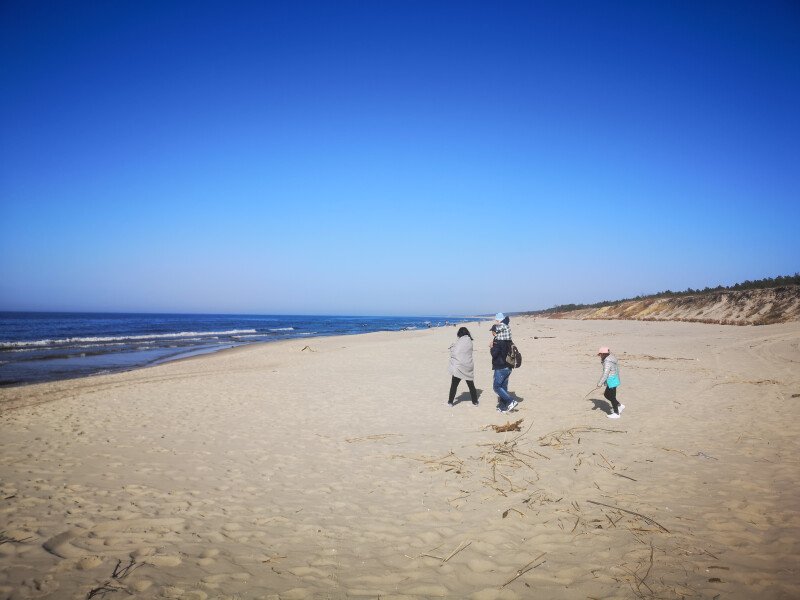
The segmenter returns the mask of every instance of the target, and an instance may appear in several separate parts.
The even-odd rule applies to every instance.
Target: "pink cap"
[[[610,354],[610,349],[607,347],[600,347],[597,354],[599,355],[606,354]]]

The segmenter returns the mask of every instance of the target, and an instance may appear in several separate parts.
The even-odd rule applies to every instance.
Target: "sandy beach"
[[[479,406],[472,406],[463,382],[455,408],[448,408],[448,346],[455,338],[455,328],[297,340],[253,346],[120,374],[0,390],[0,598],[262,598],[289,600],[309,598],[553,598],[799,598],[800,587],[800,323],[746,327],[667,322],[540,320],[523,318],[512,321],[514,339],[524,356],[523,366],[512,374],[509,388],[521,401],[516,413],[499,415],[491,388],[488,324],[472,324]],[[595,350],[607,344],[621,361],[623,418],[610,421],[601,390],[589,393],[601,373]],[[520,431],[498,433],[488,426],[520,421]]]

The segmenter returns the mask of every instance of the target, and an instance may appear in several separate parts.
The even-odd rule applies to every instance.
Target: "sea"
[[[455,325],[469,319],[456,317],[419,316],[415,317],[183,314],[63,313],[0,312],[0,386],[12,386],[123,371],[243,345],[317,336],[350,335],[370,332],[411,330]]]

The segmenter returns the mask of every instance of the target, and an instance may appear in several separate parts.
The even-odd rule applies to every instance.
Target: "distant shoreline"
[[[0,313],[0,388],[12,387],[128,371],[256,344],[292,339],[302,339],[385,331],[397,331],[433,328],[467,322],[466,318],[406,317],[334,317],[265,315],[261,316],[123,313],[12,313]]]

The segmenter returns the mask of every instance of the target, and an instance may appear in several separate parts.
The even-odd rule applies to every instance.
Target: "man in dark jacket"
[[[497,326],[492,326],[491,330],[493,337],[493,342],[491,347],[492,367],[494,373],[493,386],[494,392],[499,396],[497,411],[503,413],[507,413],[516,407],[518,402],[512,398],[508,392],[508,382],[511,372],[511,368],[506,361],[512,342],[508,339],[498,339]]]

